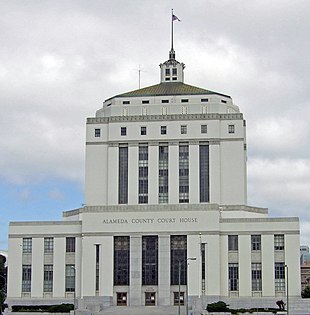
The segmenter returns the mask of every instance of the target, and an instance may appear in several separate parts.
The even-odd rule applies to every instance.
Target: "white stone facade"
[[[140,306],[150,302],[157,306],[175,306],[175,297],[179,289],[177,284],[172,282],[172,236],[184,236],[186,240],[186,257],[197,259],[181,262],[188,265],[188,290],[189,302],[204,301],[205,297],[225,300],[225,298],[255,299],[286,297],[286,281],[289,280],[289,296],[300,297],[299,248],[299,218],[269,218],[267,209],[247,206],[246,155],[246,125],[242,114],[229,96],[183,84],[183,65],[171,59],[161,65],[161,81],[159,85],[145,88],[113,97],[105,101],[94,117],[88,118],[86,129],[86,166],[85,207],[63,213],[63,222],[11,222],[9,229],[9,263],[8,302],[11,306],[15,304],[43,303],[50,304],[72,300],[75,291],[79,309],[99,310],[104,307],[117,305],[122,295],[127,306]],[[154,236],[156,241],[156,284],[143,284],[143,239],[147,236]],[[115,283],[116,254],[114,241],[118,237],[128,237],[129,242],[128,271],[128,281],[122,285]],[[161,146],[167,147],[166,161],[160,161]],[[147,158],[141,161],[140,146],[147,147]],[[68,244],[68,238],[74,239],[74,251]],[[183,282],[179,290],[185,294],[186,286]],[[180,155],[182,144],[185,148],[185,158]],[[74,278],[70,274],[70,268],[74,270]],[[75,288],[69,286],[73,278]],[[257,276],[253,278],[253,265]],[[288,279],[285,275],[288,267],[289,272]],[[179,171],[184,166],[184,173]]]

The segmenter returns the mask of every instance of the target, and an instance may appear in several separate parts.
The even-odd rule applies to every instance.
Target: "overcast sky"
[[[102,101],[116,94],[138,88],[138,70],[141,66],[141,87],[159,83],[159,63],[167,60],[170,47],[170,29],[171,7],[182,22],[174,23],[176,59],[185,63],[185,83],[230,95],[243,113],[247,123],[248,161],[248,205],[268,207],[271,216],[299,216],[301,228],[301,243],[310,245],[310,113],[310,2],[306,0],[174,0],[67,0],[0,0],[0,198],[0,249],[7,249],[8,222],[13,221],[36,220],[60,220],[63,211],[80,207],[84,200],[84,162],[85,120],[101,107]]]

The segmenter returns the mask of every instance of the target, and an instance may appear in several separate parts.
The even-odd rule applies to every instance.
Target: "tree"
[[[5,265],[6,259],[7,258],[3,255],[0,255],[0,313],[1,315],[4,308],[4,302],[6,298],[7,284],[7,269]]]
[[[302,298],[310,298],[310,286],[306,286],[304,290],[303,289],[301,296],[302,294]]]

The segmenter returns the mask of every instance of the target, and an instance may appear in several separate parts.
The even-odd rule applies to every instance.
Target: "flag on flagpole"
[[[181,21],[177,16],[173,14],[172,17],[172,21],[178,20],[176,21]]]

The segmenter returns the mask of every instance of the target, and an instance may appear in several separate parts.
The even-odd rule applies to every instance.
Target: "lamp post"
[[[187,262],[190,260],[196,260],[196,257],[190,257],[183,261],[179,260],[178,265],[178,285],[179,289],[178,298],[178,315],[180,315],[180,295],[181,275],[181,265],[184,263],[186,263],[186,272],[187,277],[186,286],[186,315],[188,315],[188,271],[188,264]]]
[[[284,265],[284,266],[286,270],[285,276],[286,280],[286,296],[287,302],[286,300],[287,308],[287,315],[289,315],[289,283],[288,276],[289,274],[288,269],[288,265]]]

